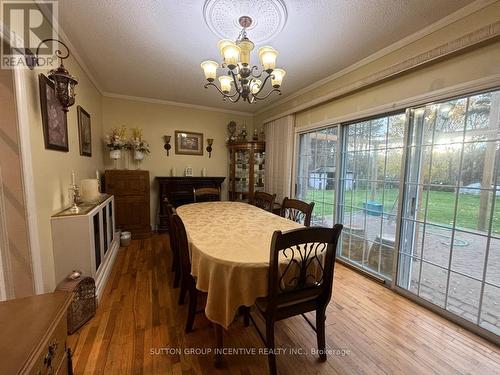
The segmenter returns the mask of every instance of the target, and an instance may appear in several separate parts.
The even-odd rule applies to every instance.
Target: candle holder
[[[212,139],[208,138],[207,140],[207,144],[208,144],[206,148],[206,150],[209,154],[209,158],[211,157],[211,153],[213,149],[212,147],[214,139]]]
[[[80,207],[79,209],[78,205],[80,202],[80,194],[78,185],[74,184],[70,184],[70,188],[69,189],[71,193],[72,197],[72,206],[70,210],[74,213],[78,213],[80,211]]]
[[[164,143],[165,141],[164,149],[166,150],[167,154],[167,156],[169,156],[169,152],[171,148],[170,142],[171,140],[171,136],[169,135],[164,135]]]

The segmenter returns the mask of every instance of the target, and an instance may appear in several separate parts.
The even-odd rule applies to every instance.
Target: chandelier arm
[[[217,85],[212,82],[209,82],[204,85],[204,88],[209,88],[207,87],[212,86],[216,88],[223,97],[230,98],[234,97],[235,96],[241,93],[236,92],[232,95],[229,95],[220,90],[220,89]]]
[[[273,92],[277,92],[279,96],[280,94],[281,96],[281,90],[275,88],[270,91],[263,97],[258,97],[255,95],[253,95],[253,98],[256,100],[263,100],[270,96]]]
[[[254,96],[258,95],[263,89],[265,87],[266,83],[270,78],[274,78],[274,76],[271,72],[271,74],[268,74],[262,83],[259,89],[255,94]],[[266,97],[269,96],[268,94]]]
[[[231,70],[229,71],[233,78],[234,85],[237,92],[241,95],[242,91],[242,87],[238,87],[238,82],[237,75]],[[240,84],[241,86],[241,81]]]
[[[235,99],[231,98],[233,97],[228,97],[229,100],[234,103],[238,102],[241,97],[241,93],[237,93],[239,94],[237,98]]]

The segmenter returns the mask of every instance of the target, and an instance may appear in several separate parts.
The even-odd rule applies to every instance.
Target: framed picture
[[[77,106],[78,125],[79,139],[80,151],[80,155],[92,157],[91,125],[91,121],[90,114],[84,110],[81,106]]]
[[[175,131],[175,154],[194,155],[203,155],[203,133],[198,133],[179,131]]]
[[[53,82],[44,75],[40,73],[39,78],[39,82],[41,106],[41,111],[45,148],[49,149],[69,152],[68,135],[66,112],[63,111],[63,108],[56,96]]]

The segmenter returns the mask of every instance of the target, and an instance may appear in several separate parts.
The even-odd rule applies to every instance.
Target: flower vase
[[[140,165],[145,156],[144,152],[139,151],[135,150],[137,151],[134,151],[134,160],[136,160],[138,165],[137,168],[138,169],[140,169]]]
[[[115,150],[111,150],[109,154],[110,154],[110,158],[114,161],[114,169],[117,169],[118,160],[121,158],[121,150],[119,149]]]

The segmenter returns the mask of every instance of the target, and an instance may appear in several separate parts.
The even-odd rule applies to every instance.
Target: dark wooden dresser
[[[220,188],[226,177],[155,177],[159,185],[158,209],[159,215],[159,220],[158,231],[163,232],[168,231],[168,217],[163,202],[167,199],[175,207],[194,202],[193,195],[193,188],[208,187],[213,187]]]
[[[68,371],[68,365],[66,341],[67,337],[67,310],[72,298],[72,293],[59,291],[52,293],[0,302],[0,320],[1,324],[0,347],[1,358],[0,363],[0,374],[39,374],[44,375],[49,374],[60,375],[72,373]]]
[[[105,193],[114,195],[115,203],[115,227],[124,231],[130,231],[133,239],[147,238],[151,236],[150,213],[150,186],[149,171],[139,170],[105,170]]]

